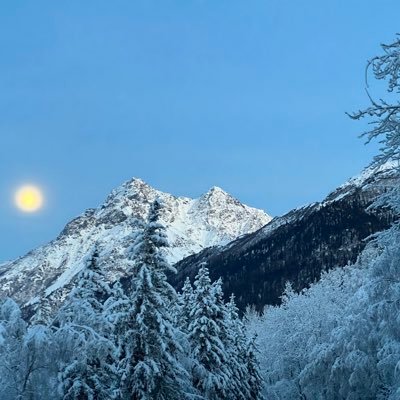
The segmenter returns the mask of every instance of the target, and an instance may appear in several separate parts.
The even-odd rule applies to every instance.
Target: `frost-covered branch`
[[[381,144],[380,153],[373,160],[372,165],[377,166],[381,165],[389,160],[400,160],[400,101],[390,102],[381,98],[378,100],[374,100],[367,89],[367,93],[371,104],[368,108],[349,114],[352,119],[358,120],[364,118],[374,118],[370,123],[374,128],[361,134],[361,137],[365,137],[368,143],[374,139],[378,139]],[[372,58],[367,64],[366,73],[367,77],[371,68],[373,76],[378,80],[387,80],[387,92],[391,93],[394,92],[400,93],[400,40],[398,39],[389,45],[383,44],[381,46],[385,54]]]

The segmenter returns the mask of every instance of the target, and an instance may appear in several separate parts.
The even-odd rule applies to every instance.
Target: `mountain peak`
[[[141,178],[135,177],[134,177],[130,179],[123,184],[122,185],[122,186],[139,188],[144,187],[146,187],[151,188],[155,190],[153,187]]]
[[[174,263],[207,247],[223,245],[247,233],[253,232],[268,223],[271,218],[263,211],[246,206],[218,187],[213,187],[205,194],[197,199],[175,196],[157,190],[139,178],[132,178],[113,190],[102,205],[95,209],[88,210],[67,224],[61,234],[51,242],[14,261],[1,266],[0,285],[0,297],[11,295],[21,302],[28,302],[37,296],[64,293],[69,284],[82,268],[86,256],[95,243],[102,255],[102,262],[106,263],[109,279],[112,281],[125,274],[127,251],[131,245],[132,235],[142,229],[142,222],[146,220],[152,202],[159,196],[163,201],[160,219],[165,227],[170,247],[165,250],[168,261]]]
[[[220,193],[226,195],[230,195],[221,188],[217,186],[214,186],[210,188],[207,193],[210,194],[216,194]]]
[[[208,201],[216,201],[225,202],[229,199],[233,199],[233,197],[228,193],[221,188],[217,186],[213,186],[205,193],[201,196],[200,195],[200,199],[204,199]]]
[[[143,180],[140,178],[135,177],[131,179],[126,181],[121,185],[112,191],[109,197],[114,197],[117,195],[131,194],[137,192],[150,191],[154,191],[156,190]]]
[[[157,196],[161,193],[148,184],[143,180],[139,178],[132,178],[115,189],[111,191],[104,204],[99,207],[101,213],[114,211],[117,210],[127,215],[135,215],[140,218],[145,218],[145,215],[143,205],[147,205],[154,201]]]

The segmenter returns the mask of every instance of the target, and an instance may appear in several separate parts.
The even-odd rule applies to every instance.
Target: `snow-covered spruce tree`
[[[116,381],[116,375],[113,369],[113,365],[109,363],[110,347],[109,341],[91,331],[87,333],[81,332],[80,336],[74,338],[76,344],[75,348],[77,352],[75,357],[64,365],[59,375],[59,391],[63,400],[110,400],[116,398],[114,384]],[[68,340],[68,334],[63,336]]]
[[[176,323],[180,328],[184,332],[187,334],[191,318],[191,313],[193,308],[194,298],[194,293],[193,288],[190,282],[189,278],[186,278],[181,293],[178,294],[178,302],[175,310],[176,318]]]
[[[125,292],[121,283],[118,281],[114,283],[112,289],[112,293],[104,303],[104,315],[107,321],[112,327],[112,331],[110,336],[112,341],[117,347],[117,351],[119,351],[120,340],[123,335],[125,331],[125,321],[124,319],[126,315],[130,305],[130,301],[128,296]],[[117,355],[117,360],[119,360],[119,355]]]
[[[40,300],[36,307],[34,314],[30,320],[30,324],[37,325],[42,325],[47,326],[51,325],[52,321],[52,309],[49,298],[45,296],[43,296]]]
[[[229,398],[233,400],[242,400],[247,398],[248,393],[247,380],[245,377],[247,375],[246,366],[239,360],[244,354],[241,353],[240,340],[236,335],[241,334],[240,329],[234,322],[240,323],[233,297],[230,303],[225,304],[222,286],[222,278],[212,283],[212,288],[216,301],[217,309],[220,311],[215,320],[220,321],[220,338],[224,346],[227,357],[227,361],[224,367],[225,370],[230,377],[228,384],[225,388]]]
[[[61,364],[61,370],[59,374],[59,392],[63,400],[81,400],[88,399],[99,400],[114,399],[116,388],[115,347],[112,341],[112,326],[106,317],[104,304],[108,297],[112,294],[112,290],[105,278],[105,274],[99,264],[99,252],[95,249],[86,260],[86,265],[79,275],[77,284],[70,294],[67,300],[58,313],[56,319],[59,326],[56,336],[60,348],[64,349],[65,343],[70,343],[71,354],[66,354],[62,350],[63,356],[60,360]]]
[[[174,324],[179,328],[180,336],[177,338],[183,350],[181,358],[181,363],[186,371],[192,371],[194,363],[191,345],[188,335],[190,322],[191,322],[191,315],[194,305],[194,291],[189,279],[188,277],[184,283],[181,293],[178,293],[178,300],[173,308],[173,312]]]
[[[228,336],[227,344],[229,356],[229,362],[232,373],[233,392],[236,399],[256,399],[254,400],[262,399],[262,381],[260,376],[254,340],[249,340],[245,327],[239,316],[239,312],[235,302],[235,297],[232,293],[230,300],[226,305],[228,320]]]
[[[219,290],[216,285],[212,285],[209,276],[208,269],[203,265],[200,269],[195,279],[194,286],[194,302],[190,317],[191,321],[188,328],[188,336],[192,350],[192,357],[194,361],[192,368],[192,374],[193,384],[205,398],[211,400],[233,398],[231,390],[232,386],[231,377],[231,370],[229,364],[229,357],[226,346],[224,342],[227,336],[226,317],[225,305],[221,305],[218,298]]]
[[[131,286],[130,304],[125,317],[125,332],[122,338],[121,349],[122,358],[119,365],[119,369],[121,377],[121,399],[126,400],[169,400],[190,398],[191,386],[188,374],[182,367],[179,360],[181,349],[177,339],[180,334],[174,325],[171,310],[172,306],[177,299],[176,291],[167,283],[166,272],[175,270],[167,263],[162,251],[167,245],[165,230],[159,221],[161,206],[161,200],[155,200],[151,207],[147,224],[141,234],[137,236],[131,250],[130,258],[133,262]]]
[[[260,368],[258,356],[258,352],[256,344],[256,336],[251,337],[253,338],[248,339],[246,353],[246,363],[248,374],[247,378],[248,382],[249,390],[249,397],[247,398],[260,400],[264,398],[262,394],[264,383],[260,372]]]
[[[224,294],[222,288],[222,279],[220,278],[212,284],[213,289],[216,299],[216,303],[220,312],[218,319],[222,322],[220,338],[224,345],[226,353],[228,357],[225,367],[228,372],[230,377],[229,384],[225,389],[231,399],[240,400],[249,399],[248,372],[246,362],[246,351],[245,347],[246,339],[244,328],[240,319],[233,295],[231,297],[229,302],[225,305],[224,298]]]
[[[103,268],[100,263],[99,256],[99,252],[96,245],[91,253],[85,259],[85,266],[79,274],[77,278],[76,286],[72,291],[64,307],[64,317],[71,318],[76,323],[81,323],[89,326],[97,332],[102,333],[106,336],[112,328],[105,318],[105,303],[109,297],[113,294],[113,290],[110,284],[107,280]]]

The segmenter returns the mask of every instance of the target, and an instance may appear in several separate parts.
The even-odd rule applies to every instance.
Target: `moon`
[[[42,208],[44,201],[44,197],[42,192],[38,186],[32,185],[24,185],[17,190],[15,194],[15,204],[17,208],[26,213],[33,213],[38,211]]]

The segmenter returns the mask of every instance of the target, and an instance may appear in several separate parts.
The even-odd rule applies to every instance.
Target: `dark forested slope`
[[[393,219],[392,215],[388,209],[368,209],[378,194],[387,190],[393,184],[394,169],[387,165],[378,171],[366,170],[359,177],[353,178],[333,192],[322,202],[312,204],[302,208],[296,209],[281,217],[276,218],[263,228],[254,233],[246,235],[223,247],[209,248],[198,254],[185,258],[176,265],[178,272],[170,281],[179,289],[187,275],[192,281],[201,263],[207,262],[212,279],[223,278],[225,294],[235,293],[239,306],[242,310],[247,304],[253,304],[260,309],[267,304],[278,304],[287,280],[291,282],[295,290],[301,290],[320,277],[321,272],[336,266],[343,266],[354,262],[364,247],[370,235],[381,230],[388,228]]]

